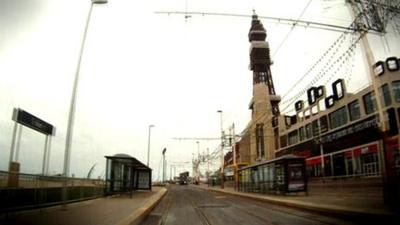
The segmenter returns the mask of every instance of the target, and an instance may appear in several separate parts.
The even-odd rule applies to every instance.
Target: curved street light
[[[68,117],[68,121],[66,139],[64,158],[63,173],[65,179],[62,192],[63,206],[66,207],[67,195],[67,178],[69,173],[70,167],[70,161],[71,149],[73,130],[74,125],[75,113],[77,95],[77,91],[80,71],[81,62],[88,29],[91,17],[93,6],[95,4],[103,4],[108,2],[108,0],[91,0],[91,5],[88,14],[81,44],[78,61],[76,69],[75,74],[70,105]]]
[[[151,129],[153,127],[155,127],[155,125],[149,125],[148,138],[148,145],[147,160],[147,166],[149,167],[150,149],[150,145]]]

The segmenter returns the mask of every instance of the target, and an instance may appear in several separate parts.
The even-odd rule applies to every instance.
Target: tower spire
[[[250,68],[253,72],[253,85],[261,84],[265,84],[267,86],[269,98],[272,107],[272,111],[275,116],[279,114],[279,108],[278,104],[281,99],[276,95],[273,83],[270,67],[272,63],[270,56],[270,50],[268,42],[266,40],[267,35],[264,27],[253,8],[252,22],[251,20],[251,27],[248,34],[249,42],[251,43],[250,50]]]

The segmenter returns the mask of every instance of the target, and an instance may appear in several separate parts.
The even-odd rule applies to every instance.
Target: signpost
[[[28,127],[45,135],[45,145],[43,158],[42,171],[43,176],[48,173],[49,158],[50,154],[51,140],[51,136],[54,136],[56,132],[56,128],[49,123],[33,115],[22,109],[18,108],[14,108],[13,111],[12,120],[15,121],[11,146],[10,152],[9,167],[9,172],[18,173],[19,171],[19,162],[18,164],[20,140],[22,135],[22,127],[24,126]],[[11,186],[19,186],[17,184]],[[16,137],[18,132],[18,138]]]

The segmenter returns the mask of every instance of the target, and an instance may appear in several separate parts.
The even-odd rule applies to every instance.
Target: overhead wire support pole
[[[224,138],[223,123],[223,114],[222,116],[223,111],[221,110],[216,111],[221,114],[220,115],[221,137],[221,155],[221,169],[220,173],[221,185],[221,189],[225,188],[224,187],[224,154],[223,152],[224,148]]]

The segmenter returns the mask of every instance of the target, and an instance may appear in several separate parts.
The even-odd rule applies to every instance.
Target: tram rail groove
[[[211,224],[210,220],[203,211],[203,210],[199,208],[201,207],[198,207],[198,206],[188,194],[185,194],[187,199],[188,199],[190,203],[194,209],[196,213],[200,218],[203,224],[206,225],[212,225],[212,222]]]

